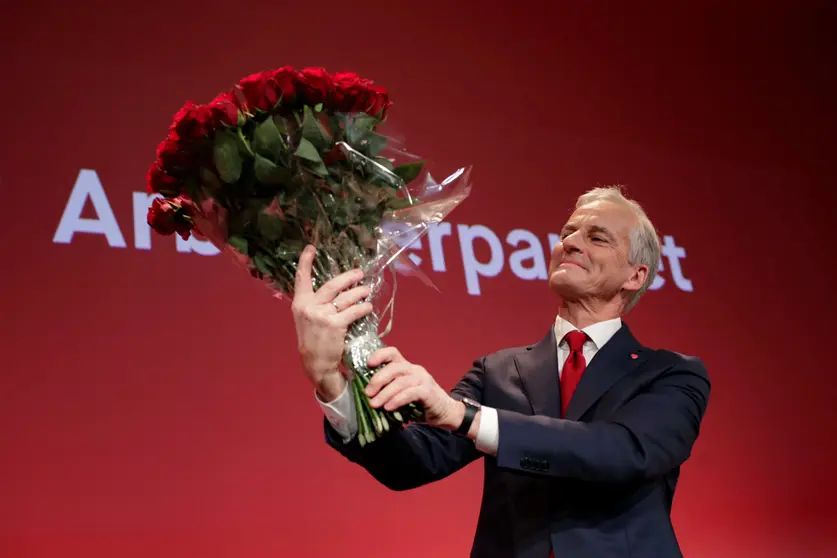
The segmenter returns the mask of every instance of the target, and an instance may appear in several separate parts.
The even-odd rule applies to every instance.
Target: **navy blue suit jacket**
[[[444,478],[479,458],[484,457],[484,483],[481,508],[471,553],[472,558],[506,557],[547,558],[552,546],[556,557],[620,557],[665,558],[682,556],[669,516],[681,465],[689,457],[708,403],[710,385],[707,371],[699,359],[641,346],[624,323],[587,366],[572,398],[565,419],[561,419],[556,340],[552,330],[536,345],[501,350],[480,358],[451,392],[456,397],[470,397],[498,410],[499,442],[497,457],[482,455],[471,440],[425,424],[413,424],[388,434],[362,449],[355,439],[345,445],[326,420],[326,441],[347,458],[365,468],[375,479],[394,490],[407,490]]]

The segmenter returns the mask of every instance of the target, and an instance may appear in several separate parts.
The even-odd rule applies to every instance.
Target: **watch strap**
[[[462,423],[460,425],[453,433],[460,436],[466,436],[480,407],[467,399],[462,400],[465,406],[465,412]]]

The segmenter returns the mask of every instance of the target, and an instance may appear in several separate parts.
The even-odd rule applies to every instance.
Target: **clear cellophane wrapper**
[[[309,166],[281,169],[281,179],[270,185],[256,179],[252,195],[231,197],[206,182],[197,189],[192,212],[196,235],[204,237],[274,291],[276,298],[292,300],[298,258],[307,244],[317,247],[312,273],[314,290],[339,274],[357,268],[364,270],[363,284],[370,286],[373,312],[351,324],[345,339],[344,372],[351,384],[361,444],[370,443],[396,425],[422,419],[422,409],[413,404],[393,412],[370,408],[364,389],[375,371],[366,366],[369,355],[385,346],[383,339],[393,326],[398,274],[410,274],[431,286],[431,282],[409,259],[404,251],[450,214],[471,193],[470,167],[459,168],[439,182],[433,178],[420,158],[406,151],[400,141],[368,128],[360,118],[339,114],[343,133],[324,159],[325,169],[319,166],[314,173]],[[295,140],[292,128],[285,125],[283,142],[292,147]]]

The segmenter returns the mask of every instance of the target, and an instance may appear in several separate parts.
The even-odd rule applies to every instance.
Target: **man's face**
[[[624,290],[637,291],[647,275],[646,266],[632,265],[628,262],[631,231],[637,223],[636,218],[630,210],[620,204],[608,201],[597,201],[579,208],[573,213],[561,231],[561,240],[552,250],[549,273],[549,286],[557,294],[566,300],[577,300],[583,298],[592,298],[609,301]]]

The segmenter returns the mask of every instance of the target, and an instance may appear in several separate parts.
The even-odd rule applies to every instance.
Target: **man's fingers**
[[[317,298],[320,303],[330,302],[342,291],[363,279],[364,275],[362,270],[356,269],[340,274],[325,283],[317,291]],[[294,287],[295,293],[313,293],[313,263],[316,256],[316,248],[312,245],[307,245],[301,254],[298,262]]]
[[[376,396],[378,392],[391,382],[398,376],[404,375],[408,373],[411,367],[410,363],[404,362],[390,364],[373,374],[365,390],[366,395],[371,398]]]
[[[394,397],[403,391],[418,384],[419,379],[411,375],[406,374],[397,377],[382,389],[370,400],[370,404],[373,408],[377,408],[386,404]]]
[[[421,401],[425,390],[424,386],[420,385],[412,385],[402,390],[385,402],[383,406],[386,411],[394,411],[410,403],[417,401]]]
[[[374,308],[371,302],[365,302],[360,304],[354,304],[345,310],[342,310],[332,317],[342,326],[347,327],[354,322],[373,312]]]
[[[307,245],[299,257],[295,279],[294,290],[295,296],[301,294],[305,294],[313,292],[312,275],[312,265],[316,252],[316,248],[311,245]]]
[[[319,288],[316,294],[317,298],[320,303],[326,303],[330,302],[341,292],[362,280],[364,276],[362,270],[355,269],[340,274],[328,281]]]
[[[369,296],[372,288],[366,285],[360,285],[352,288],[339,294],[333,301],[341,311],[345,309]]]
[[[405,360],[396,347],[386,347],[381,349],[380,349],[371,354],[367,361],[367,365],[371,368],[374,368],[386,362],[396,362]]]

